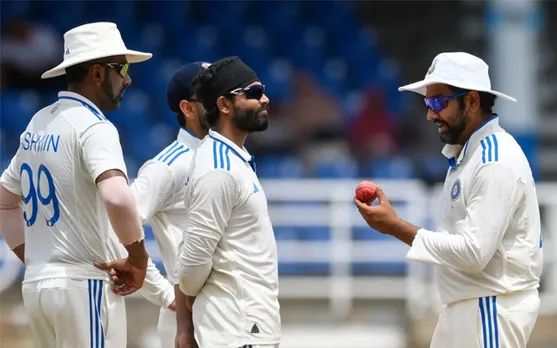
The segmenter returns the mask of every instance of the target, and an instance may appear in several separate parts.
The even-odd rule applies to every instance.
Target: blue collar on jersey
[[[190,148],[196,149],[199,145],[201,141],[201,139],[196,136],[191,132],[184,128],[180,128],[177,137],[177,141],[184,144]]]
[[[230,150],[238,157],[249,164],[254,172],[256,172],[256,166],[255,159],[254,155],[244,156],[237,151],[234,147],[230,145],[227,141],[221,139],[211,134],[208,136],[213,139],[213,140],[221,143],[225,146]],[[212,131],[209,132],[214,133],[221,135],[219,133]]]
[[[82,98],[86,99],[85,98],[76,93],[72,92],[60,92],[59,95],[58,99],[64,99],[69,100],[76,101],[80,103],[86,108],[90,110],[97,118],[104,120],[106,120],[106,118],[97,108],[92,105],[86,100],[80,99]],[[73,94],[76,96],[66,95],[68,94]]]
[[[200,138],[191,131],[184,127],[181,127],[181,129],[188,133],[191,136],[197,139],[201,140],[201,138]]]
[[[482,123],[470,136],[466,143],[465,143],[464,147],[458,157],[454,156],[447,156],[448,160],[451,170],[455,170],[460,163],[465,157],[470,143],[472,140],[474,148],[477,145],[475,140],[480,132],[480,130],[490,123],[493,124],[494,127],[498,125],[498,114],[493,114],[493,116],[487,120]],[[446,145],[443,152],[445,154],[450,151],[454,152],[460,145]],[[497,122],[491,122],[495,120]],[[448,149],[449,151],[445,150]]]

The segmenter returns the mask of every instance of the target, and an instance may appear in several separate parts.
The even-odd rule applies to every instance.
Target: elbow
[[[181,272],[178,279],[180,289],[185,295],[195,297],[199,293],[200,289],[195,283],[196,283],[192,278],[192,277],[188,275]]]
[[[188,283],[187,279],[181,277],[179,280],[179,287],[182,293],[183,292],[185,295],[189,296],[193,296],[191,297],[197,296],[197,292],[189,286],[188,287],[189,281]]]
[[[485,256],[487,255],[482,254],[480,247],[473,244],[470,244],[467,249],[465,253],[468,257],[465,258],[463,266],[463,271],[470,273],[479,273],[483,271],[490,259]]]
[[[193,297],[197,296],[201,290],[210,274],[212,267],[212,263],[206,264],[191,265],[181,262],[178,266],[178,284],[180,289],[185,295]]]

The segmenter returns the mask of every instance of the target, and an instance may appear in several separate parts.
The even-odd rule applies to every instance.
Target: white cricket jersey
[[[176,140],[152,159],[146,162],[140,169],[137,177],[131,185],[131,190],[135,198],[139,213],[143,223],[150,221],[161,255],[168,279],[173,285],[177,284],[175,269],[179,243],[181,242],[183,232],[185,228],[186,214],[184,200],[187,174],[190,168],[194,154],[201,140],[185,129],[181,129]]]
[[[92,102],[78,94],[70,92],[60,92],[58,101],[44,108],[35,114],[21,136],[19,149],[1,178],[1,183],[11,192],[22,197],[25,226],[25,282],[55,277],[65,277],[109,280],[108,273],[94,268],[92,263],[96,261],[105,262],[110,259],[107,246],[109,220],[95,182],[96,178],[106,171],[114,169],[127,174],[117,129]]]
[[[496,115],[475,131],[463,148],[457,145],[446,145],[443,152],[451,164],[445,180],[440,209],[432,209],[438,213],[439,233],[420,229],[407,256],[411,260],[436,264],[436,279],[442,302],[446,304],[461,300],[538,289],[543,259],[539,209],[534,179],[527,159],[519,145],[512,136],[499,126],[498,119]]]
[[[193,306],[193,317],[196,339],[201,348],[226,347],[235,348],[247,345],[259,345],[278,344],[280,340],[281,323],[278,296],[278,266],[276,242],[267,207],[267,199],[256,174],[254,161],[249,153],[215,131],[211,131],[201,143],[195,155],[186,190],[187,222],[179,257],[179,283],[182,291],[191,296],[197,296]]]
[[[138,292],[146,299],[155,305],[159,307],[167,308],[171,305],[175,298],[174,287],[170,284],[168,280],[163,277],[158,269],[149,257],[147,266],[146,275],[143,285]],[[119,240],[113,229],[108,236],[108,248],[109,258],[112,260],[128,257],[128,253],[125,247]]]

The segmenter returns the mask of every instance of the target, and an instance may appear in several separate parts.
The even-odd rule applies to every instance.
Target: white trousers
[[[162,348],[175,348],[175,339],[177,332],[177,326],[176,313],[166,308],[161,308],[160,310],[157,328],[158,333]],[[278,345],[246,345],[240,348],[278,348]]]
[[[161,348],[175,348],[175,340],[177,332],[177,326],[176,313],[167,308],[161,308],[158,321],[157,330],[161,344]]]
[[[24,306],[27,313],[36,348],[119,348],[126,347],[127,340],[125,299],[113,293],[109,284],[100,280],[65,278],[53,278],[22,284],[22,291]]]
[[[445,306],[440,315],[430,347],[439,348],[526,348],[528,341],[537,319],[540,306],[538,290],[501,296],[492,296],[462,301]]]

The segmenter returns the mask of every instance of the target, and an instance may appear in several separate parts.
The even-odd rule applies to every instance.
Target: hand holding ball
[[[357,199],[363,203],[370,204],[377,198],[377,194],[376,189],[379,186],[371,181],[363,181],[356,187],[355,194]]]

